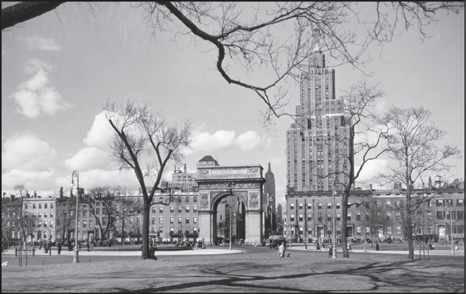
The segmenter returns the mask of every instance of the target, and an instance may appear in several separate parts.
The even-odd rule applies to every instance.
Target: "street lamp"
[[[336,191],[334,191],[333,196],[333,217],[333,239],[332,258],[336,258],[336,197]]]
[[[73,263],[79,263],[79,255],[78,236],[78,216],[79,188],[79,174],[77,170],[74,170],[72,174],[72,181],[70,186],[72,191],[74,184],[74,180],[75,176],[77,180],[77,186],[76,203],[76,207],[75,226],[75,243],[74,256]]]
[[[451,247],[451,251],[452,255],[455,255],[454,249],[453,236],[453,221],[452,210],[449,210],[450,222],[450,231]],[[447,221],[445,221],[445,225],[448,226]]]

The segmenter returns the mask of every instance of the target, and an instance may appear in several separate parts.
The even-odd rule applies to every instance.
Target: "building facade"
[[[387,238],[405,240],[409,237],[406,234],[405,190],[395,189],[391,190],[354,190],[349,199],[349,206],[347,218],[347,237],[355,240],[375,239],[382,240]],[[341,242],[341,217],[341,194],[334,197],[332,192],[312,193],[299,192],[287,194],[287,211],[284,222],[285,231],[284,235],[295,242],[310,242],[330,240],[332,235],[333,207],[335,202],[336,233],[338,241]],[[429,239],[442,240],[464,240],[464,189],[439,189],[437,190],[415,190],[413,197],[423,199],[422,203],[412,217],[413,237],[421,239],[425,237]]]
[[[296,114],[297,118],[290,126],[286,135],[287,177],[287,191],[291,193],[313,191],[331,191],[339,188],[338,184],[347,181],[342,173],[337,174],[338,171],[345,171],[347,167],[348,142],[349,134],[348,119],[344,114],[344,101],[335,97],[335,70],[325,68],[325,55],[316,50],[309,60],[309,70],[302,73],[300,83],[300,104],[296,106]]]

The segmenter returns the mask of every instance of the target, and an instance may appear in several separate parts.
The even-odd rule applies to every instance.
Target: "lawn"
[[[160,258],[156,261],[148,260],[108,261],[103,262],[2,268],[2,292],[262,292],[308,292],[312,291],[345,292],[451,292],[464,293],[464,259],[452,257],[410,261],[403,259],[321,259],[286,258],[282,259],[251,259],[241,257],[234,259],[221,259],[171,260]]]

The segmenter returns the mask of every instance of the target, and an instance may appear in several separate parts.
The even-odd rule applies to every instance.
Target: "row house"
[[[358,240],[371,239],[381,239],[390,238],[403,240],[407,238],[406,233],[405,190],[354,190],[349,198],[346,231],[348,237]],[[312,242],[316,240],[328,240],[332,237],[333,217],[335,213],[337,239],[341,239],[341,220],[342,216],[341,195],[336,195],[334,201],[333,192],[312,193],[299,192],[286,195],[286,204],[287,210],[284,217],[284,235],[295,241],[303,241]],[[414,201],[423,199],[420,206],[412,216],[413,236],[444,239],[464,239],[464,189],[439,189],[430,191],[416,190],[413,196]],[[335,202],[335,209],[332,208]]]

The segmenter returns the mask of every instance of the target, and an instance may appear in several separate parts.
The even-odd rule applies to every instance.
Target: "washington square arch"
[[[262,211],[263,194],[262,190],[265,180],[262,176],[263,169],[261,165],[225,166],[219,166],[217,162],[211,156],[206,156],[198,163],[196,181],[198,185],[198,190],[200,202],[200,206],[198,211],[199,225],[199,238],[202,238],[206,244],[217,244],[217,209],[221,201],[225,198],[230,196],[237,197],[240,211],[244,212],[245,244],[249,245],[260,244],[262,239],[262,228],[263,224]]]

